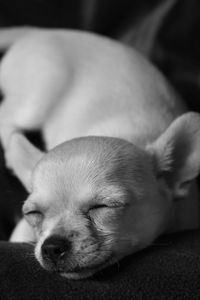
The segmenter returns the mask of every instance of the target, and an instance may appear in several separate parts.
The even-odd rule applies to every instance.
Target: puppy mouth
[[[56,265],[51,263],[47,261],[43,261],[42,264],[43,268],[50,272],[57,273],[61,276],[64,277],[71,279],[79,279],[89,277],[100,270],[106,267],[112,263],[113,258],[111,255],[104,260],[98,263],[92,265],[84,266],[76,266],[68,269],[65,264],[58,264]]]
[[[76,267],[71,270],[63,270],[61,269],[56,271],[60,274],[60,275],[69,279],[80,279],[89,277],[96,273],[102,269],[106,268],[108,266],[112,263],[112,259],[113,258],[109,257],[107,259],[100,263],[90,266],[79,267],[79,266]]]

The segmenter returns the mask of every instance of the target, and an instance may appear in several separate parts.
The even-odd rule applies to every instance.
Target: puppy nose
[[[41,252],[42,250],[42,257],[45,259],[51,260],[54,263],[56,263],[70,250],[71,246],[71,242],[65,238],[57,235],[52,235],[52,236],[46,239],[43,244],[42,247]]]

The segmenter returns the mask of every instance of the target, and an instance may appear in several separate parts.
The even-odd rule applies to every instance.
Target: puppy
[[[19,223],[12,236],[10,241],[31,242],[36,243],[35,256],[42,266],[49,271],[55,271],[68,278],[77,279],[90,276],[99,270],[149,245],[162,233],[199,227],[198,198],[195,180],[199,173],[200,163],[200,114],[188,112],[180,99],[158,70],[137,52],[133,49],[106,38],[91,34],[75,31],[22,28],[5,30],[0,31],[0,45],[2,49],[8,49],[1,64],[0,75],[0,83],[4,98],[0,108],[0,134],[7,164],[21,181],[30,194],[23,207],[24,219]],[[47,152],[42,152],[29,142],[23,134],[23,130],[38,130],[42,132]]]

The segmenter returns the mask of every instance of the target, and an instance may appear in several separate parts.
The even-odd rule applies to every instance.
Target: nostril
[[[43,248],[43,252],[44,256],[51,258],[51,257],[55,256],[55,257],[59,256],[64,252],[63,249],[62,249],[58,246],[50,244],[46,245]]]
[[[52,237],[47,238],[44,242],[42,246],[42,256],[45,260],[46,259],[53,261],[55,263],[65,255],[71,248],[71,242],[65,238],[55,235],[50,236]]]

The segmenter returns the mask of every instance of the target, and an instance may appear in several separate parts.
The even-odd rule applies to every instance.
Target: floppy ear
[[[156,141],[152,144],[147,146],[147,150],[151,153],[155,167],[157,177],[163,176],[167,183],[174,193],[174,197],[183,197],[188,193],[191,181],[197,177],[200,171],[200,114],[192,112],[181,115],[176,119]]]
[[[18,132],[14,132],[10,137],[9,142],[5,150],[5,158],[7,167],[9,167],[14,173],[22,183],[29,193],[30,191],[31,193],[31,175],[34,168],[37,163],[45,153],[42,152],[29,142],[27,138],[25,136]]]

